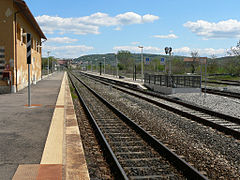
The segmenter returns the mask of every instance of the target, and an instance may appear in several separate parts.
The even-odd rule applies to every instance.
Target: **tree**
[[[57,60],[52,56],[50,56],[49,59],[49,69],[52,69],[52,63],[55,64],[57,63]],[[45,68],[46,69],[48,65],[48,58],[42,58],[42,68],[44,69]]]
[[[240,58],[240,40],[236,43],[238,44],[234,47],[231,47],[229,51],[227,51],[228,54],[232,56],[236,56],[239,60]]]
[[[128,61],[131,57],[131,52],[130,51],[120,50],[122,51],[118,51],[117,56],[118,59],[120,63],[125,65],[128,64]]]
[[[193,50],[192,52],[191,50],[191,55],[193,59],[192,64],[191,62],[192,71],[191,69],[193,75],[194,72],[195,74],[196,66],[195,68],[197,59],[199,56],[199,54],[197,50]]]
[[[239,75],[240,67],[240,40],[236,43],[238,44],[234,47],[231,47],[229,51],[227,51],[228,54],[232,56],[235,56],[235,59],[233,59],[230,61],[228,61],[227,66],[228,71],[233,74]]]
[[[122,69],[128,70],[132,69],[131,67],[133,66],[133,62],[132,55],[130,51],[120,50],[122,51],[118,51],[117,56],[118,60],[121,65]]]
[[[185,71],[184,61],[179,59],[176,57],[172,60],[172,72],[174,72],[174,74],[183,74]]]

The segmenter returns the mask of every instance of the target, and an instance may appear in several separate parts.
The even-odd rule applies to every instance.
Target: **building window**
[[[34,51],[35,47],[35,41],[33,37],[32,39],[32,48]]]
[[[36,39],[36,50],[38,53],[38,47],[39,49],[38,45],[38,41]]]
[[[26,32],[23,28],[23,30],[22,33],[23,31],[22,38],[23,38],[22,41],[25,45],[26,43]]]

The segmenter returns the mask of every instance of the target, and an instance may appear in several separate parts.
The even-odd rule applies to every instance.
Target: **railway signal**
[[[170,57],[169,62],[169,75],[171,75],[171,67],[172,69],[171,64],[171,59],[172,51],[172,47],[165,47],[165,52],[167,55],[168,53]],[[165,67],[165,72],[166,70],[166,65]]]
[[[30,72],[31,56],[31,34],[29,33],[25,34],[27,35],[27,56],[28,72],[28,107],[32,106],[31,105],[31,88],[30,90],[31,86],[30,77],[31,76]]]

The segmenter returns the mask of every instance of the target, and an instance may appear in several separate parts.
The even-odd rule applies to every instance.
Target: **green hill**
[[[91,63],[91,60],[94,65],[97,62],[103,62],[105,56],[106,63],[114,65],[115,63],[115,54],[111,53],[107,53],[109,54],[95,54],[82,56],[77,58],[72,61],[76,62],[80,62],[84,63],[87,62]],[[159,61],[164,57],[167,61],[169,57],[168,55],[149,54],[143,53],[144,59],[149,58],[151,60],[158,59]],[[133,53],[131,58],[135,60],[137,63],[141,61],[141,54],[139,53]],[[180,60],[183,60],[185,56],[174,56],[174,58],[176,58]]]

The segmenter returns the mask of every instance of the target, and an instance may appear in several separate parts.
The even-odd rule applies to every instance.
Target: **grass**
[[[70,88],[72,99],[77,99],[78,98],[75,92],[75,90],[70,84]]]

